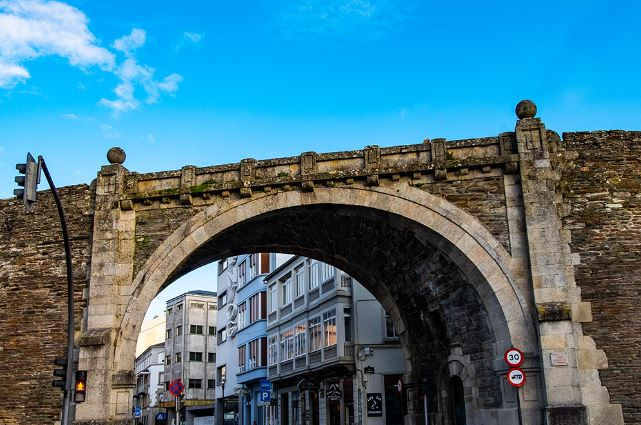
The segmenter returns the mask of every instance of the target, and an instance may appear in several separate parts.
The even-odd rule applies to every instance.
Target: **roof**
[[[189,295],[195,295],[204,296],[217,297],[217,292],[213,291],[196,290],[192,291],[189,291],[182,294],[166,301],[167,305],[179,299]]]

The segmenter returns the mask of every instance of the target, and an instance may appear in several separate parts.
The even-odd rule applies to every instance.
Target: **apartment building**
[[[399,341],[391,321],[378,301],[357,282],[345,273],[327,264],[296,255],[266,276],[267,294],[267,377],[272,383],[276,403],[268,408],[267,419],[269,424],[292,425],[349,425],[354,424],[383,425],[401,425],[406,414],[402,401],[402,384],[398,384],[404,372],[404,361]]]
[[[177,379],[181,380],[185,388],[178,407],[181,418],[180,424],[193,425],[196,418],[200,418],[195,422],[201,422],[204,417],[214,418],[215,382],[217,345],[216,338],[217,332],[216,323],[218,312],[218,300],[216,292],[204,291],[190,291],[167,301],[166,310],[164,385],[162,407],[166,408],[171,422],[176,423],[176,401],[169,391],[170,383]]]
[[[151,425],[155,424],[154,418],[159,411],[159,398],[164,386],[164,350],[165,344],[163,342],[150,346],[145,350],[136,358],[134,370],[136,375],[136,389],[135,387],[133,406],[140,412],[140,416],[134,418],[135,424],[147,425]]]
[[[219,309],[217,338],[218,348],[216,399],[217,399],[217,414],[216,423],[221,425],[252,424],[264,424],[264,416],[257,403],[258,399],[259,381],[266,378],[266,287],[264,281],[265,276],[288,259],[291,255],[268,253],[256,253],[236,256],[220,261],[218,275],[218,303]]]

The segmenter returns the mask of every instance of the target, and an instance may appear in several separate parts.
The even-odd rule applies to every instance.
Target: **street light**
[[[220,425],[224,425],[225,405],[225,396],[224,391],[225,393],[226,376],[224,374],[221,379],[222,395],[222,419],[223,423]]]

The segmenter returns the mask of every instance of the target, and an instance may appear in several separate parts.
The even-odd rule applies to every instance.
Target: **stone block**
[[[572,320],[583,323],[592,321],[592,311],[590,302],[581,302],[579,303],[574,303],[571,305],[572,313]]]
[[[604,351],[600,349],[580,349],[576,351],[577,359],[577,366],[582,369],[608,369],[608,361]]]

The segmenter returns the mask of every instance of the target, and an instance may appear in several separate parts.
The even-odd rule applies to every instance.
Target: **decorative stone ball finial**
[[[530,100],[521,100],[516,106],[515,110],[516,114],[519,119],[530,118],[534,118],[537,112],[537,108],[535,104]]]
[[[108,151],[107,156],[107,158],[110,164],[123,164],[126,158],[126,154],[124,150],[122,148],[118,147],[113,147]]]

